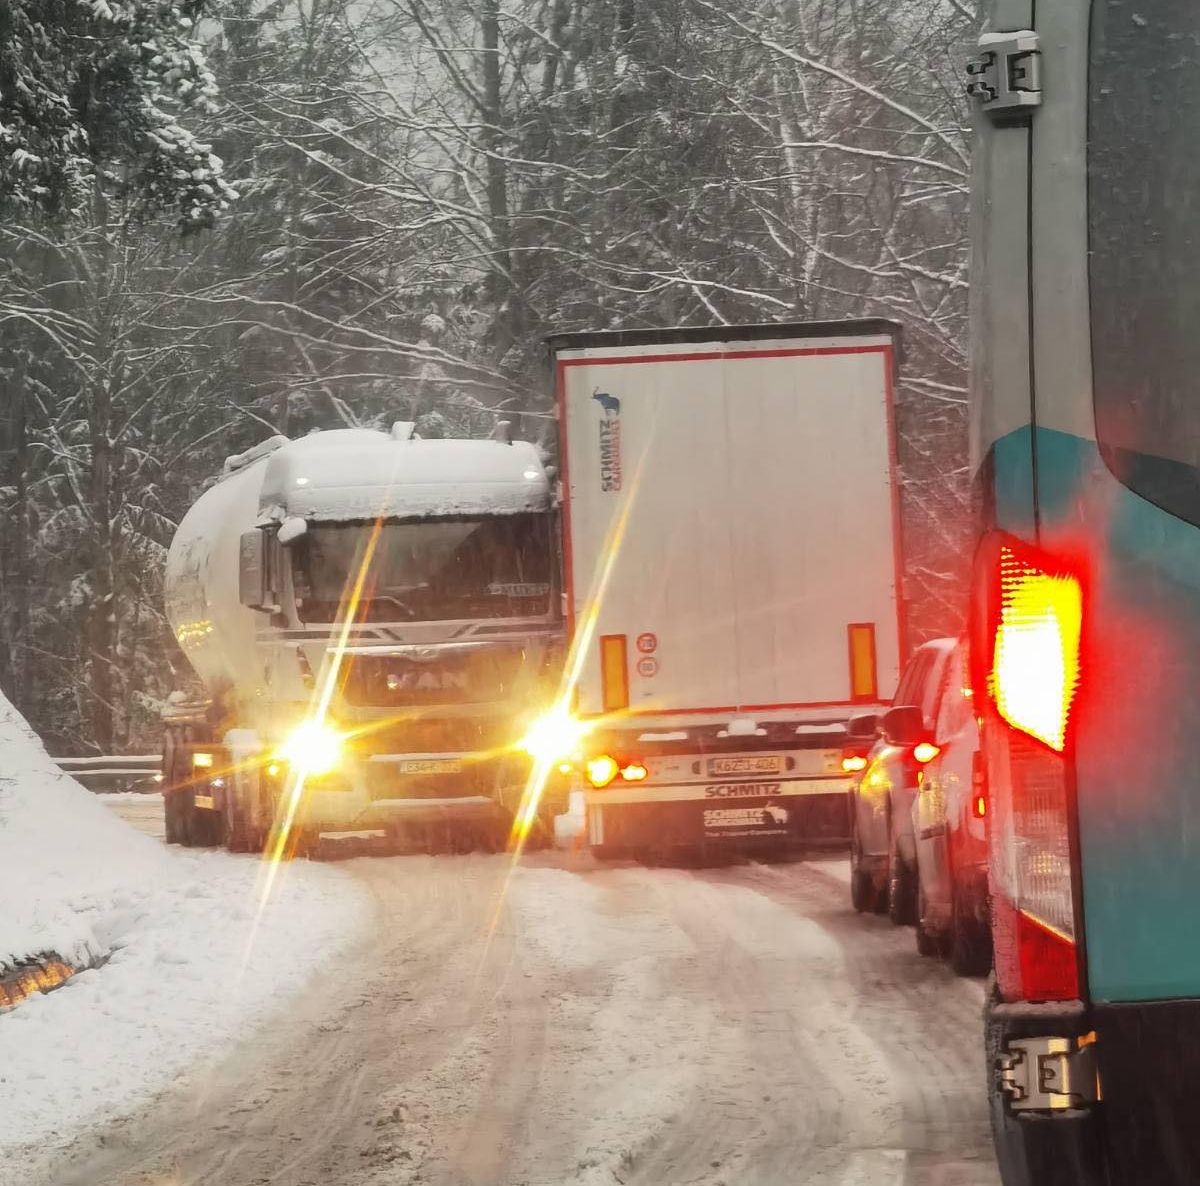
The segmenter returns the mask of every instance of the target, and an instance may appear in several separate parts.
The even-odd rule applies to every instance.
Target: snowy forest
[[[155,750],[160,702],[187,673],[162,614],[160,574],[173,527],[225,458],[271,435],[420,418],[431,433],[486,434],[500,415],[552,450],[555,425],[542,339],[552,331],[887,315],[903,323],[905,354],[898,409],[910,632],[914,641],[957,629],[966,558],[967,113],[960,70],[978,23],[973,0],[176,0],[0,0],[0,686],[57,753]]]

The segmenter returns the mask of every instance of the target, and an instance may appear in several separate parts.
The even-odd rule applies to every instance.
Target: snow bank
[[[222,1050],[299,988],[316,966],[359,937],[370,910],[368,898],[342,870],[299,863],[282,869],[270,901],[257,922],[261,862],[222,853],[170,850],[117,819],[106,806],[55,767],[24,721],[0,696],[0,958],[1,965],[53,950],[75,965],[103,962],[49,995],[35,996],[0,1018],[0,1166],[30,1168],[81,1128],[127,1112],[170,1083],[195,1060]]]

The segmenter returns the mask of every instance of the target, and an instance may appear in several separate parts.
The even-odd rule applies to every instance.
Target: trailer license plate
[[[439,774],[460,773],[464,767],[461,759],[406,759],[398,762],[397,767],[399,773],[408,774]]]
[[[784,768],[782,755],[752,755],[746,756],[717,757],[708,759],[707,772],[709,776],[725,776],[745,774],[749,775],[782,773]]]

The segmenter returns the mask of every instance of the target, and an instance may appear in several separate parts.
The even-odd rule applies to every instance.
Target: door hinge
[[[1098,1101],[1101,1096],[1095,1049],[1095,1033],[1079,1038],[1027,1038],[1010,1040],[996,1067],[998,1087],[1007,1097],[1013,1111],[1055,1111],[1083,1108]]]
[[[979,56],[970,59],[966,67],[969,78],[967,93],[978,101],[981,108],[995,119],[1008,119],[1025,114],[1027,109],[1041,105],[1040,41],[1037,32],[1025,30],[1016,32],[982,34],[978,42]]]

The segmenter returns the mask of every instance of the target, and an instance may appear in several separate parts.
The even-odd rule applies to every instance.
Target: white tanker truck
[[[556,520],[551,480],[534,445],[508,439],[505,425],[491,440],[419,439],[406,423],[390,433],[355,429],[318,432],[297,440],[276,437],[226,462],[222,476],[184,516],[168,553],[165,578],[166,613],[181,648],[206,689],[207,699],[191,703],[177,693],[167,708],[163,758],[168,841],[254,851],[272,835],[302,847],[329,833],[397,833],[426,848],[493,847],[507,837],[533,761],[521,741],[556,701],[562,664],[563,627]],[[562,806],[565,784],[542,796],[543,819]]]

